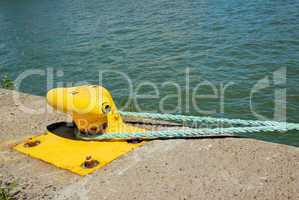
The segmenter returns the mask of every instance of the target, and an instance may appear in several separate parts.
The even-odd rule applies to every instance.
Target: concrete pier
[[[14,144],[32,135],[42,133],[47,125],[53,122],[68,120],[64,114],[49,111],[38,114],[26,112],[22,109],[23,105],[34,110],[40,110],[45,109],[46,103],[43,97],[21,94],[17,103],[13,99],[13,91],[0,89],[0,98],[0,185],[16,182],[14,197],[18,199],[107,199],[209,199],[280,199],[299,199],[299,148],[249,139],[231,138],[151,141],[134,151],[114,161],[105,167],[88,176],[82,177],[21,154],[11,149]]]

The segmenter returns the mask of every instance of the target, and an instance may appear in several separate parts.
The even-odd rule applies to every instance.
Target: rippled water
[[[299,108],[299,1],[257,0],[246,1],[242,0],[223,1],[187,0],[182,1],[178,0],[167,1],[159,0],[148,1],[116,0],[105,1],[101,0],[55,0],[32,0],[20,1],[0,1],[0,65],[1,75],[7,74],[14,79],[27,69],[42,69],[53,68],[55,73],[63,69],[64,75],[59,77],[55,74],[55,86],[60,81],[76,83],[82,81],[98,83],[98,70],[113,70],[124,73],[131,79],[135,89],[141,82],[148,81],[157,84],[160,94],[158,99],[138,100],[142,109],[159,111],[158,101],[169,94],[175,94],[178,89],[173,85],[162,85],[169,81],[180,85],[182,100],[179,113],[197,114],[190,98],[186,100],[186,94],[203,81],[210,81],[220,93],[221,84],[232,84],[225,92],[224,110],[220,109],[220,99],[202,99],[197,102],[201,109],[215,109],[217,113],[213,116],[236,117],[246,119],[257,119],[250,109],[250,93],[259,80],[267,77],[271,86],[259,91],[253,98],[253,108],[261,115],[273,118],[275,103],[275,92],[287,88],[287,121],[299,122],[298,112]],[[104,85],[110,89],[118,102],[128,95],[127,80],[112,72],[104,77]],[[37,75],[28,78],[23,82],[20,90],[39,95],[44,95],[46,91],[45,77]],[[299,133],[291,132],[287,134],[270,134],[253,136],[265,140],[299,146]],[[286,83],[276,85],[273,73],[278,70],[281,74],[286,68]],[[175,97],[164,101],[166,108],[173,109],[178,103]],[[214,92],[208,87],[200,87],[197,94],[209,94]],[[190,89],[186,91],[186,69],[190,70],[189,74]],[[144,94],[154,90],[150,87],[142,87],[139,92]],[[186,109],[190,104],[190,112]]]

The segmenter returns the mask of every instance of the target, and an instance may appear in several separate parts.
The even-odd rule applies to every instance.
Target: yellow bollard
[[[88,134],[102,134],[120,132],[125,132],[144,131],[135,127],[129,126],[124,123],[110,94],[108,90],[103,87],[95,85],[85,85],[83,86],[74,87],[66,88],[58,88],[50,90],[47,95],[47,100],[49,105],[58,110],[63,112],[68,113],[72,116],[73,120],[80,132]]]
[[[53,124],[47,127],[47,131],[41,135],[33,137],[15,147],[17,151],[24,153],[28,155],[42,160],[64,169],[71,171],[80,175],[85,175],[108,164],[113,160],[137,147],[141,146],[143,142],[135,144],[124,141],[84,141],[75,139],[73,135],[68,135],[62,130],[75,131],[79,131],[84,134],[92,135],[97,134],[109,134],[125,132],[127,133],[134,132],[141,132],[145,131],[144,129],[128,125],[124,122],[118,111],[116,106],[108,90],[100,86],[92,85],[86,85],[82,86],[65,88],[58,88],[50,90],[47,95],[47,101],[53,108],[71,115],[76,128],[67,127],[67,123],[59,123]]]

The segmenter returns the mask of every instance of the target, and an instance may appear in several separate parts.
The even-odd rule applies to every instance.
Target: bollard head
[[[94,85],[83,85],[83,86],[63,88],[57,88],[50,90],[47,94],[47,100],[49,105],[56,109],[65,113],[69,113],[72,117],[77,127],[82,133],[91,134],[100,134],[109,132],[109,126],[116,125],[123,122],[118,112],[116,106],[109,91],[102,86]]]

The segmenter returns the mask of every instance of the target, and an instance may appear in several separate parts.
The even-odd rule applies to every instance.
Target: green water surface
[[[202,110],[214,110],[211,116],[250,119],[257,119],[250,107],[250,100],[255,111],[269,119],[273,119],[277,92],[286,90],[287,112],[287,121],[299,123],[299,0],[280,0],[229,0],[223,1],[207,0],[137,0],[91,0],[87,1],[83,0],[3,0],[0,4],[0,75],[6,74],[15,79],[28,69],[46,70],[53,69],[54,79],[53,88],[60,84],[72,83],[76,84],[81,81],[98,84],[99,71],[111,70],[104,78],[104,86],[111,90],[114,97],[118,103],[129,95],[128,82],[120,75],[113,72],[123,72],[131,79],[135,91],[138,86],[146,81],[155,84],[159,91],[159,97],[150,99],[139,99],[138,102],[142,110],[160,112],[159,103],[166,95],[177,93],[178,89],[175,85],[165,85],[165,82],[172,82],[179,86],[181,102],[175,96],[164,101],[164,107],[176,113],[199,115],[194,106],[191,98],[187,98],[195,87],[204,81],[208,81],[216,87],[218,93],[222,85],[232,84],[225,92],[222,110],[220,97],[209,99],[195,99]],[[47,90],[46,76],[34,75],[25,79],[18,90],[39,95],[45,95]],[[269,141],[299,146],[299,132],[291,132],[282,134],[258,134],[253,137]],[[262,79],[268,79],[270,85],[260,90],[251,98],[250,94],[255,85]],[[213,94],[211,87],[202,87],[198,88],[198,94]],[[137,91],[141,94],[153,94],[153,88],[148,86]],[[277,71],[286,79],[281,82],[274,78]],[[57,73],[59,71],[63,71],[63,76]],[[186,75],[190,78],[186,83]],[[174,110],[178,104],[180,109]]]

